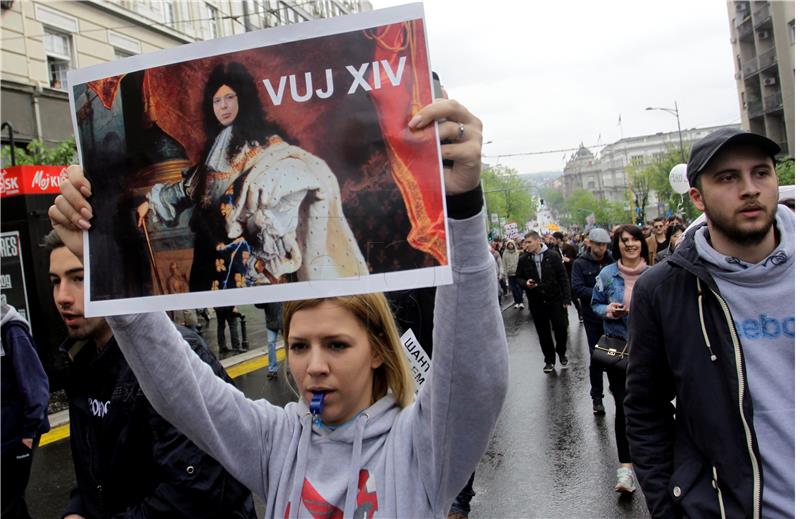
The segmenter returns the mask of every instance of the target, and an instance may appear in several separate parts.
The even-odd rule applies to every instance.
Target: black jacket
[[[543,280],[540,279],[534,262],[533,254],[524,252],[520,255],[516,274],[526,291],[530,305],[556,303],[566,305],[570,304],[570,288],[562,258],[560,252],[554,248],[548,248],[543,254],[541,267]],[[537,285],[534,289],[528,289],[525,284],[528,279],[533,279]]]
[[[50,429],[47,412],[49,397],[49,386],[47,376],[38,357],[27,322],[14,318],[20,315],[13,311],[0,328],[3,337],[0,343],[0,402],[1,406],[0,423],[2,427],[2,456],[13,453],[21,448],[21,439],[26,438],[37,438]]]
[[[629,323],[630,358],[627,373],[627,396],[624,401],[630,450],[635,470],[653,517],[718,517],[723,516],[741,518],[760,518],[760,499],[763,489],[759,450],[755,436],[752,401],[747,387],[743,353],[731,314],[714,281],[698,256],[692,230],[668,259],[651,268],[639,278],[634,288]],[[671,402],[674,397],[677,402],[677,413]]]
[[[71,351],[72,360],[69,370],[67,390],[70,402],[70,439],[77,486],[72,492],[65,515],[75,512],[89,519],[114,517],[137,518],[256,518],[251,492],[236,480],[215,461],[154,411],[141,390],[135,377],[113,338],[99,352],[93,343],[78,344],[70,340],[61,345],[61,352]],[[198,334],[180,326],[181,333],[194,350],[222,378],[231,381]]]
[[[600,263],[594,260],[589,249],[573,261],[571,279],[571,284],[573,292],[580,300],[583,309],[588,309],[582,313],[584,321],[591,321],[602,325],[602,318],[594,313],[591,309],[591,302],[593,289],[596,283],[596,279],[602,268],[614,262],[611,254],[608,250]]]

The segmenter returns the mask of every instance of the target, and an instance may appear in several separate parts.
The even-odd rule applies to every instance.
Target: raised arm
[[[437,102],[419,113],[427,120],[448,119],[439,125],[442,139],[453,139],[455,143],[442,145],[443,157],[454,159],[454,167],[445,173],[454,284],[437,288],[434,317],[432,376],[421,391],[417,402],[407,410],[415,456],[420,462],[422,480],[435,510],[444,510],[463,486],[484,453],[502,407],[508,383],[507,346],[503,324],[496,298],[497,283],[494,259],[488,250],[479,182],[481,130],[480,122],[457,103],[441,107],[448,109],[433,113],[443,102]],[[466,129],[459,141],[459,123]]]
[[[265,480],[271,455],[270,446],[273,437],[291,436],[292,421],[288,418],[284,409],[270,404],[265,400],[252,401],[234,386],[217,377],[210,366],[201,360],[186,342],[165,313],[106,317],[120,348],[154,409],[198,446],[219,462],[236,478],[264,499],[264,492],[269,482]]]
[[[196,355],[164,312],[158,313],[107,317],[120,348],[154,409],[202,449],[216,459],[237,479],[261,496],[268,485],[266,467],[271,455],[270,446],[271,438],[290,434],[287,430],[293,422],[287,418],[286,411],[263,401],[254,402],[248,399],[236,388],[217,377],[211,368]],[[91,208],[87,199],[91,194],[91,186],[79,166],[70,166],[67,180],[61,184],[61,192],[48,212],[54,227],[72,254],[82,259],[82,231],[90,228]]]

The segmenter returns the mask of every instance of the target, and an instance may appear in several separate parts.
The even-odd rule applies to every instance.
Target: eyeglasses
[[[237,95],[232,93],[231,94],[227,94],[222,97],[216,97],[213,99],[213,103],[215,106],[220,105],[223,101],[223,100],[228,104],[232,103],[232,101],[236,99]]]

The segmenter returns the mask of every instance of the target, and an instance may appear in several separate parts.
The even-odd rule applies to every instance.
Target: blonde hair
[[[327,301],[334,303],[347,310],[362,324],[367,332],[371,347],[380,357],[382,364],[373,372],[372,402],[376,402],[391,390],[398,405],[404,408],[412,402],[414,393],[414,385],[409,366],[405,356],[393,314],[386,298],[382,293],[370,293],[370,294],[301,300],[284,303],[283,318],[283,334],[284,344],[288,344],[289,329],[292,317],[298,311],[315,307]]]

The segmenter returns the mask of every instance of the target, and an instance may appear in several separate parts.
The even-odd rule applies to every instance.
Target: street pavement
[[[606,416],[594,417],[589,392],[588,366],[589,352],[585,333],[574,308],[569,308],[569,339],[567,351],[569,364],[565,369],[557,361],[555,371],[547,376],[542,371],[544,363],[537,335],[528,309],[518,310],[511,307],[503,312],[509,347],[510,384],[504,407],[488,449],[476,471],[471,518],[641,518],[649,516],[641,491],[637,490],[632,496],[621,496],[615,492],[617,460],[614,432],[614,403],[604,379]]]
[[[606,417],[595,417],[592,413],[588,376],[588,349],[585,335],[574,309],[570,306],[569,364],[565,369],[558,364],[554,373],[546,376],[542,371],[543,359],[529,311],[508,307],[503,313],[509,344],[511,382],[507,398],[493,437],[476,473],[471,518],[630,518],[649,517],[640,489],[631,497],[620,497],[613,489],[617,464],[614,440],[614,404],[608,390],[605,397]],[[34,518],[60,518],[75,480],[67,439],[41,447],[37,452],[28,491],[29,507]],[[259,369],[235,378],[235,384],[251,398],[266,398],[279,406],[295,398],[282,377],[268,382],[265,369]],[[247,319],[250,348],[264,350],[265,334],[262,312],[251,307],[243,307]],[[204,335],[214,349],[216,345],[216,327],[213,319]],[[255,500],[259,518],[263,516],[264,504]],[[505,299],[504,307],[510,306],[511,300]]]

